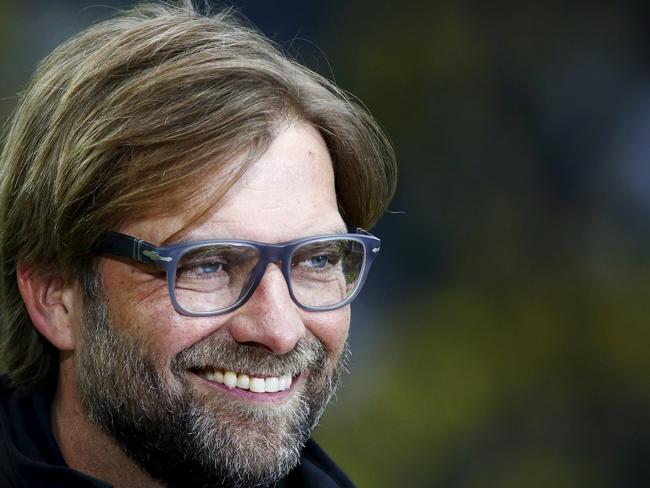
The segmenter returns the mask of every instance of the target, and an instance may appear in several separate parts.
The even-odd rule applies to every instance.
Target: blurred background
[[[398,194],[375,233],[383,238],[382,254],[353,313],[351,373],[315,436],[360,487],[650,487],[650,304],[650,3],[640,0],[515,2],[358,0],[318,2],[244,0],[231,4],[299,60],[359,97],[382,123],[395,144],[401,170]],[[5,121],[40,58],[85,26],[134,2],[111,0],[20,1],[0,0],[0,117]]]

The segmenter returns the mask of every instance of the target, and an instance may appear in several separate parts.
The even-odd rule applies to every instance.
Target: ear
[[[67,283],[60,274],[36,269],[20,262],[17,267],[17,280],[19,289],[32,322],[38,331],[51,343],[58,349],[62,351],[71,351],[75,349],[75,331],[82,317],[81,308],[82,303],[78,286],[74,283]]]

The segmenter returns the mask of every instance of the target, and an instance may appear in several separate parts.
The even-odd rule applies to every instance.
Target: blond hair
[[[16,284],[16,265],[20,262],[62,274],[65,279],[82,280],[93,264],[92,250],[104,232],[153,211],[162,212],[199,201],[196,217],[213,205],[270,143],[280,122],[295,118],[312,124],[322,135],[332,156],[340,211],[349,226],[370,228],[383,213],[394,191],[396,172],[395,159],[390,143],[371,116],[330,82],[288,58],[266,38],[228,12],[202,16],[187,1],[181,6],[146,4],[90,28],[60,46],[40,64],[9,123],[1,156],[0,208],[2,227],[0,234],[2,337],[2,358],[12,383],[30,392],[38,388],[56,371],[58,352],[33,328]],[[221,188],[202,188],[201,181],[217,169],[224,175]]]

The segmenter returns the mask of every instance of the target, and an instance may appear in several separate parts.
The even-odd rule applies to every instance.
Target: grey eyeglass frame
[[[147,242],[128,235],[116,232],[106,232],[95,249],[97,254],[128,258],[140,263],[154,265],[166,272],[168,293],[174,309],[180,314],[188,316],[214,316],[228,313],[240,307],[253,295],[265,273],[269,263],[279,263],[292,301],[302,309],[308,311],[329,311],[344,307],[356,298],[363,286],[370,267],[380,248],[380,239],[359,227],[354,233],[332,234],[308,237],[277,244],[272,244],[246,240],[226,239],[204,240],[159,247]],[[192,312],[183,308],[176,300],[175,285],[177,265],[181,257],[190,250],[207,245],[229,245],[245,245],[255,248],[259,254],[259,260],[252,269],[250,284],[243,288],[240,296],[235,303],[223,309],[212,311]],[[341,239],[350,240],[360,243],[364,250],[363,262],[355,288],[345,300],[330,306],[307,306],[299,302],[292,289],[292,281],[290,277],[291,259],[295,250],[302,245],[318,241],[337,240]]]

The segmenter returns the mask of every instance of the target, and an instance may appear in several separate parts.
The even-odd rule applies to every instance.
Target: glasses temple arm
[[[149,264],[154,264],[161,261],[168,262],[173,258],[161,256],[158,252],[158,248],[142,240],[123,234],[115,232],[107,232],[103,238],[99,246],[98,251],[110,255],[129,258],[142,263]]]

